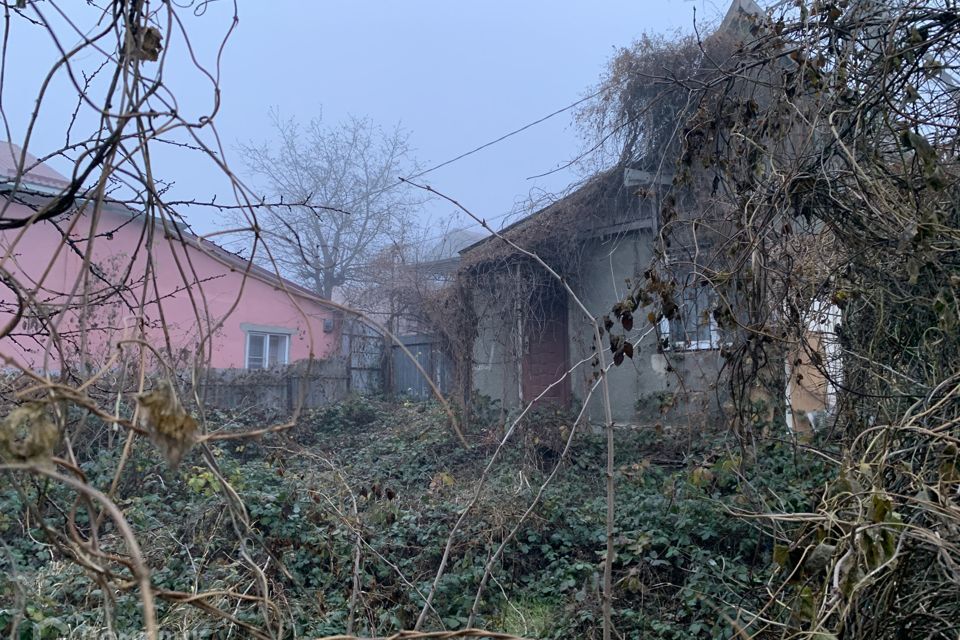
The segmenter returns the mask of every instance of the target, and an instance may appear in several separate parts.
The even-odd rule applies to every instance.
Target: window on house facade
[[[680,306],[677,314],[671,319],[662,318],[660,326],[660,333],[667,348],[678,350],[694,350],[715,349],[721,346],[719,331],[713,313],[716,301],[714,289],[698,276],[692,265],[674,265],[673,272],[677,285],[676,303]]]
[[[289,354],[289,334],[248,331],[247,335],[246,356],[246,369],[259,369],[288,364]]]

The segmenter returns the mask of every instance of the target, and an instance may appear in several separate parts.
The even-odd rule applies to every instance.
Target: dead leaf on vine
[[[128,31],[126,46],[127,50],[133,58],[141,60],[152,61],[157,61],[162,50],[162,37],[159,30],[154,27],[148,27],[142,31],[142,37],[138,31]]]
[[[136,398],[140,411],[139,424],[147,432],[151,440],[162,453],[172,468],[177,468],[184,454],[194,445],[197,426],[196,420],[186,412],[177,395],[172,382],[163,378],[152,391],[139,394]]]
[[[59,440],[59,429],[50,417],[44,404],[37,402],[29,402],[13,409],[0,424],[0,459],[10,462],[49,463],[55,447]]]

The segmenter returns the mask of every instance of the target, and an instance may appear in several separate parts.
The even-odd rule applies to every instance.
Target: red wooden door
[[[525,350],[522,361],[522,386],[525,402],[531,401],[550,387],[537,403],[538,406],[552,405],[568,409],[570,398],[570,379],[569,375],[552,387],[569,368],[569,356],[568,315],[565,291],[560,290],[547,297],[540,306],[535,318],[528,320],[526,327]]]

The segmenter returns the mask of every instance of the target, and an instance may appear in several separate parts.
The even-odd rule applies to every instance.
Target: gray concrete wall
[[[715,416],[719,408],[714,388],[722,363],[717,350],[658,353],[654,331],[640,343],[633,359],[609,370],[608,379],[613,420],[620,423],[689,423]],[[579,276],[570,284],[593,317],[603,317],[628,292],[627,278],[636,283],[650,264],[652,240],[651,231],[639,230],[608,237],[588,240],[583,247]],[[478,291],[475,300],[478,317],[478,337],[474,346],[474,391],[501,401],[508,409],[517,408],[519,401],[515,338],[516,324],[512,311]],[[574,408],[579,408],[587,400],[589,420],[602,424],[604,416],[600,388],[587,399],[595,370],[591,363],[594,340],[591,319],[571,300],[568,306],[570,364],[588,360],[574,371],[571,380]],[[637,314],[632,335],[635,340],[650,328],[645,311]],[[607,347],[604,355],[608,363],[612,355]]]
[[[650,262],[650,233],[633,231],[622,235],[588,241],[584,248],[579,277],[574,284],[574,289],[594,318],[604,316],[628,291],[626,280],[636,281]],[[608,380],[613,418],[620,423],[632,421],[641,378],[646,370],[641,361],[631,362],[628,358],[622,365],[611,370],[608,375]],[[571,362],[576,362],[593,355],[594,338],[591,319],[572,303],[569,312]],[[595,369],[588,363],[578,371],[573,380],[573,394],[579,404],[587,398]],[[598,387],[589,400],[588,413],[592,421],[602,422],[604,415],[601,402],[601,391]],[[611,355],[608,348],[603,355],[608,363]],[[637,327],[643,327],[638,317]],[[655,345],[651,336],[648,344]]]
[[[617,301],[628,292],[627,280],[636,281],[650,262],[650,234],[646,232],[632,231],[621,235],[589,240],[584,248],[580,272],[575,291],[594,318],[605,316]],[[642,380],[648,372],[641,357],[632,362],[628,357],[621,366],[613,368],[607,376],[613,419],[618,422],[633,422],[635,407]],[[571,304],[570,313],[570,356],[573,363],[594,355],[593,331],[591,321],[582,311]],[[574,377],[573,394],[578,403],[588,402],[588,414],[593,422],[603,422],[602,389],[598,386],[587,401],[589,389],[595,379],[593,375],[595,368],[588,363]],[[655,345],[652,335],[641,348],[641,353]],[[608,363],[612,354],[606,349],[604,357]],[[638,317],[638,329],[645,328]]]
[[[473,377],[474,392],[498,400],[507,408],[515,407],[519,402],[519,385],[516,363],[516,323],[511,309],[507,309],[502,301],[494,298],[486,292],[479,290],[474,293],[474,304],[477,317],[477,337],[474,343],[473,360],[474,364]]]
[[[723,385],[717,386],[723,362],[718,350],[682,351],[667,351],[659,354],[651,348],[641,353],[642,363],[647,369],[646,375],[640,377],[635,420],[645,424],[660,422],[675,425],[713,425],[718,417],[727,391]]]
[[[658,352],[655,332],[651,332],[640,343],[632,360],[628,358],[618,367],[613,367],[608,375],[612,415],[615,422],[688,422],[715,416],[719,408],[715,392],[715,386],[722,362],[717,350]],[[638,229],[619,236],[591,240],[586,245],[576,292],[595,318],[609,313],[613,305],[627,294],[627,279],[635,283],[641,280],[652,259],[652,232]],[[571,360],[575,362],[592,354],[592,329],[589,321],[579,309],[570,307],[571,340],[570,345]],[[574,379],[574,396],[581,404],[585,398],[592,380],[592,368],[588,363]],[[593,422],[602,422],[604,416],[601,393],[598,387],[589,399],[588,414]],[[631,335],[634,341],[651,328],[644,309],[635,316],[635,325]],[[608,348],[604,355],[608,363],[612,356]]]

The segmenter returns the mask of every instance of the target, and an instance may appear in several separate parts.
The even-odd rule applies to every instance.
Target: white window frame
[[[710,335],[709,339],[693,340],[682,340],[670,341],[671,332],[670,321],[665,317],[661,317],[659,327],[660,335],[666,337],[670,349],[678,351],[690,351],[718,349],[722,346],[720,338],[719,331],[715,318],[710,313],[709,324],[709,331]]]
[[[666,341],[666,348],[677,351],[697,351],[718,349],[722,346],[719,329],[715,318],[711,310],[698,310],[700,314],[707,312],[709,327],[709,335],[708,339],[686,340],[672,340],[671,322],[668,318],[661,316],[658,327],[660,334]],[[683,297],[681,288],[680,313],[684,314],[688,313],[687,300]],[[701,252],[708,250],[710,246],[701,246]],[[667,255],[667,263],[668,267],[672,262]],[[684,282],[683,287],[688,286]],[[695,282],[694,286],[698,286]]]
[[[271,338],[282,338],[283,348],[282,357],[277,358],[277,362],[274,366],[286,366],[289,362],[291,337],[294,332],[285,328],[273,327],[265,327],[243,324],[240,326],[245,332],[245,343],[244,368],[250,370],[269,369],[271,357],[270,346]],[[250,366],[251,340],[254,336],[263,338],[263,347],[262,366],[254,368]]]

